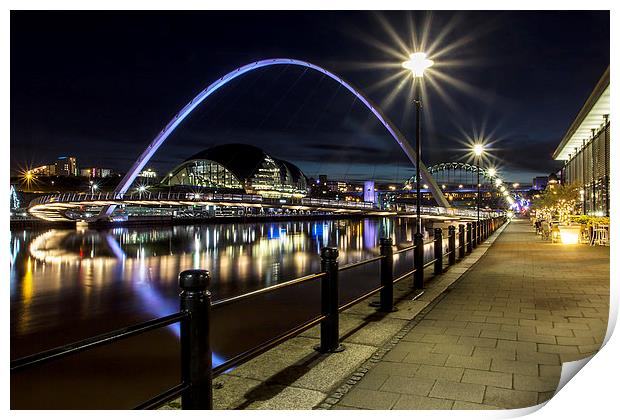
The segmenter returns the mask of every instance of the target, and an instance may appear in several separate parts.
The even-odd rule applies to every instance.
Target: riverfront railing
[[[455,226],[449,225],[445,239],[441,228],[434,229],[433,239],[425,243],[421,234],[415,234],[413,245],[394,251],[391,238],[380,238],[380,256],[342,266],[338,265],[338,248],[322,247],[320,272],[233,297],[212,302],[209,287],[210,279],[207,270],[186,270],[179,274],[180,298],[180,312],[137,324],[11,361],[10,370],[12,374],[98,347],[109,344],[180,322],[180,345],[181,373],[180,383],[138,405],[136,409],[151,409],[156,408],[180,396],[182,409],[212,409],[212,381],[214,377],[256,357],[283,342],[315,326],[320,324],[320,343],[315,349],[322,353],[340,352],[344,349],[339,340],[339,313],[379,292],[378,311],[389,312],[394,310],[393,285],[413,275],[413,289],[423,293],[424,285],[424,269],[432,265],[434,274],[439,274],[466,254],[487,238],[507,220],[504,216],[459,225],[457,234]],[[212,367],[211,313],[234,304],[242,305],[255,298],[271,295],[275,292],[306,284],[313,284],[320,281],[320,311],[306,320],[235,355],[216,367]],[[378,264],[379,284],[357,296],[341,299],[342,288],[341,280],[346,279],[346,274],[362,268],[366,271]],[[394,276],[395,258],[413,251],[413,268]],[[429,261],[424,261],[425,245],[433,245],[433,255]]]

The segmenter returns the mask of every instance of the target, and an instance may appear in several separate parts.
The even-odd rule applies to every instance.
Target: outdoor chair
[[[593,227],[593,235],[591,245],[596,245],[609,246],[609,225],[598,224]]]
[[[542,240],[549,240],[551,235],[551,232],[549,223],[545,222],[541,222],[542,228],[541,230]]]

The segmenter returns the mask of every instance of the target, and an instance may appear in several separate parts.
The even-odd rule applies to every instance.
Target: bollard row
[[[210,342],[211,295],[208,289],[210,280],[208,270],[187,270],[180,273],[179,278],[181,311],[189,315],[181,321],[180,353],[181,357],[181,376],[183,385],[187,387],[181,397],[182,409],[213,409],[212,383],[213,375],[211,341]],[[331,353],[345,350],[339,341],[339,283],[338,249],[334,247],[326,247],[321,249],[321,272],[325,273],[321,278],[321,305],[320,344],[315,349],[322,353]],[[457,231],[455,226],[448,226],[448,266],[455,264],[457,259],[462,259],[506,222],[506,217],[502,216],[458,225],[458,248],[456,244]],[[391,238],[381,238],[380,243],[381,262],[380,269],[380,311],[389,312],[394,310],[393,245]],[[424,242],[422,233],[415,233],[414,238],[414,264],[413,289],[424,289]],[[434,274],[443,273],[443,242],[442,229],[436,228],[434,232],[434,255],[433,268]]]

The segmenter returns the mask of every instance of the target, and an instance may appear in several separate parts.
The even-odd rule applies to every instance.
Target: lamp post
[[[421,108],[420,87],[424,74],[425,69],[429,68],[434,64],[433,60],[428,59],[426,53],[422,52],[411,53],[408,60],[402,63],[403,67],[411,71],[414,81],[414,97],[413,101],[416,109],[416,222],[416,234],[421,234],[422,230],[421,225],[421,202],[420,179],[421,144],[421,129],[420,118]]]
[[[477,217],[477,222],[480,223],[480,208],[481,203],[480,180],[480,165],[481,157],[484,152],[484,146],[479,143],[473,146],[473,152],[477,159]]]

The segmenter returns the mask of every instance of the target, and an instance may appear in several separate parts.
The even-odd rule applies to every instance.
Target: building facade
[[[274,158],[262,150],[253,146],[241,144],[228,144],[210,148],[191,157],[178,166],[162,179],[161,185],[171,187],[197,187],[217,191],[227,191],[261,195],[268,198],[305,197],[308,191],[307,179],[300,169],[291,163]]]
[[[610,110],[609,66],[581,109],[553,154],[553,159],[565,161],[561,173],[561,183],[569,185],[579,185],[582,191],[582,210],[584,214],[597,215],[609,215],[610,203]]]
[[[63,176],[79,176],[79,170],[77,164],[77,158],[70,156],[63,156],[56,159],[55,168],[56,175]]]

